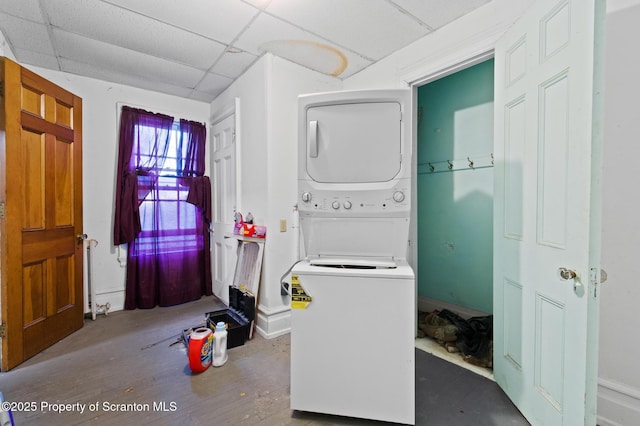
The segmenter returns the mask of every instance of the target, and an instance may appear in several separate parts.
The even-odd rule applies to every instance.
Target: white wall
[[[118,250],[113,244],[113,213],[115,198],[115,178],[117,167],[117,143],[119,110],[117,104],[122,103],[156,112],[163,112],[178,118],[184,118],[207,123],[209,115],[209,104],[102,81],[30,66],[23,65],[40,75],[81,97],[83,101],[83,195],[84,209],[83,213],[84,231],[90,238],[98,241],[93,262],[97,304],[111,303],[111,310],[122,310],[124,305],[125,269],[118,260]],[[121,253],[126,261],[126,251]]]
[[[274,336],[290,329],[289,318],[290,310],[288,297],[283,298],[280,294],[280,278],[298,258],[296,247],[298,228],[292,228],[294,221],[294,206],[297,201],[297,173],[298,135],[297,98],[299,94],[339,90],[343,86],[340,80],[301,67],[283,59],[269,55],[267,59],[267,89],[268,143],[267,160],[267,184],[269,199],[266,222],[269,233],[268,249],[265,253],[264,273],[263,277],[265,285],[260,302],[262,316],[258,317],[258,325],[267,335]],[[288,230],[284,233],[279,232],[280,219],[286,220]],[[268,317],[268,327],[263,326],[266,322]]]
[[[237,163],[241,166],[238,209],[244,214],[251,210],[257,224],[264,224],[268,227],[260,287],[257,326],[258,332],[267,337],[274,337],[290,330],[288,298],[280,296],[280,278],[297,259],[296,246],[297,229],[292,228],[294,221],[294,207],[297,197],[297,96],[304,93],[338,90],[342,87],[340,80],[309,70],[277,57],[267,54],[211,104],[212,120],[224,113],[239,97],[240,109],[240,148],[237,154]],[[287,232],[279,232],[280,219],[287,221]]]
[[[605,78],[605,134],[603,174],[603,199],[602,264],[608,275],[608,281],[601,286],[598,409],[598,424],[603,425],[640,425],[640,369],[637,364],[640,357],[640,343],[637,338],[640,328],[640,317],[636,314],[640,300],[640,288],[638,282],[640,275],[640,263],[638,259],[640,235],[637,212],[640,207],[640,191],[635,183],[640,181],[640,173],[635,165],[635,159],[640,157],[640,109],[637,101],[640,97],[640,53],[634,45],[640,36],[640,0],[610,0],[607,7]]]
[[[266,164],[265,160],[267,153],[266,135],[267,131],[266,76],[265,71],[266,63],[264,58],[256,63],[210,104],[210,119],[213,123],[221,116],[227,113],[234,105],[237,97],[240,103],[240,129],[236,129],[237,141],[236,156],[238,171],[237,208],[244,216],[250,211],[254,216],[256,224],[264,224],[267,201],[267,192],[264,187],[264,176],[266,169]]]

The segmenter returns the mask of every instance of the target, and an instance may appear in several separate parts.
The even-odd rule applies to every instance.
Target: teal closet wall
[[[417,181],[418,201],[418,294],[492,314],[493,210],[493,169],[490,164],[493,147],[493,60],[489,60],[420,87],[418,91],[418,177]],[[455,166],[449,171],[447,159]],[[474,162],[474,168],[467,167],[469,160]]]

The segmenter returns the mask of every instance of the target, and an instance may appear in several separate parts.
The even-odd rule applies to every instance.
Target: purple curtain
[[[190,126],[181,126],[177,136],[172,130],[174,118],[124,106],[122,112],[114,226],[114,244],[129,243],[127,263],[125,309],[150,308],[157,306],[169,306],[199,299],[203,294],[212,295],[209,243],[210,201],[210,182],[204,175],[206,128],[202,123],[187,122]],[[202,165],[197,168],[190,165]]]
[[[114,225],[114,245],[132,242],[141,229],[138,207],[140,201],[145,198],[146,192],[152,184],[153,179],[163,167],[169,144],[171,128],[173,124],[173,117],[152,113],[139,109],[123,106],[121,116],[115,208]]]

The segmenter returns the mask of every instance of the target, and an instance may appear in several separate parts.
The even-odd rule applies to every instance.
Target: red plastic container
[[[189,365],[192,372],[196,373],[200,373],[206,370],[210,367],[212,361],[213,339],[213,333],[211,329],[204,327],[195,329],[189,338],[188,353]]]

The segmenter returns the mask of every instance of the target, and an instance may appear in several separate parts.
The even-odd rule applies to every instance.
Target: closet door
[[[82,144],[82,102],[80,98],[11,61],[3,58],[0,68],[4,91],[0,126],[4,132],[1,151],[2,171],[0,186],[4,216],[1,221],[1,249],[2,254],[1,275],[1,316],[5,331],[2,338],[1,367],[4,372],[82,327],[84,314],[83,305]]]
[[[494,377],[528,420],[535,425],[594,424],[597,369],[597,346],[600,215],[601,99],[599,64],[604,5],[594,0],[537,0],[529,11],[517,21],[495,48],[495,150],[496,154],[494,224]]]

